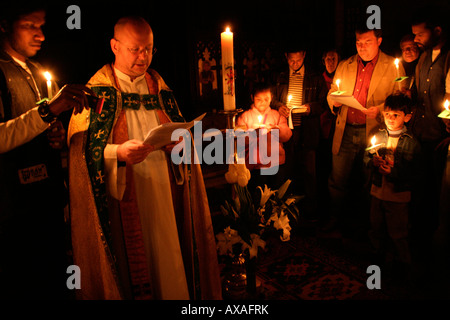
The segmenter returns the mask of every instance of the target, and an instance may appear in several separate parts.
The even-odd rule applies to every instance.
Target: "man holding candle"
[[[291,139],[285,143],[286,155],[286,167],[287,175],[292,178],[292,186],[297,194],[306,194],[304,212],[311,219],[317,219],[317,206],[316,151],[319,145],[320,133],[320,116],[323,112],[327,89],[325,81],[321,75],[305,64],[306,50],[305,42],[303,38],[295,44],[289,44],[284,52],[289,69],[278,74],[271,106],[279,111],[281,115],[288,118],[292,116],[293,131]],[[297,109],[288,110],[292,107],[302,107]]]
[[[409,78],[405,80],[407,84],[406,88],[409,90],[413,89],[415,81],[414,82],[415,76],[415,69],[417,65],[420,55],[420,51],[417,45],[414,41],[414,35],[410,34],[406,34],[400,41],[400,48],[402,52],[402,64],[405,70],[405,74]],[[414,87],[414,92],[411,92],[412,99],[415,99],[416,93]]]
[[[438,188],[440,196],[439,205],[439,225],[433,237],[435,253],[435,265],[437,266],[436,275],[440,285],[439,288],[447,294],[449,292],[450,280],[446,275],[450,267],[450,188],[450,112],[443,113],[439,115],[446,127],[446,135],[436,149],[436,157],[438,166],[437,171],[442,178]],[[445,109],[449,110],[450,89],[447,85]]]
[[[398,89],[398,84],[394,81],[397,77],[397,69],[394,63],[394,58],[387,55],[380,50],[382,29],[369,30],[364,23],[355,31],[357,54],[340,63],[335,74],[335,79],[341,79],[340,90],[353,95],[367,110],[361,111],[335,102],[330,94],[337,90],[336,84],[332,83],[328,96],[328,103],[331,111],[337,115],[332,147],[332,168],[329,181],[329,188],[332,208],[330,220],[324,227],[323,231],[330,231],[335,229],[339,226],[349,232],[358,231],[364,231],[367,227],[369,217],[361,212],[367,212],[368,198],[368,176],[363,164],[363,158],[370,132],[379,128],[382,123],[382,114],[386,97]],[[357,204],[353,213],[349,206],[345,207],[345,203]],[[399,75],[404,77],[404,69],[400,64],[399,69]],[[350,230],[350,223],[355,224],[352,228],[357,230]],[[356,193],[350,193],[351,186]],[[353,201],[347,201],[350,194]],[[355,181],[352,185],[351,179]]]
[[[173,93],[156,70],[149,69],[154,53],[153,31],[147,21],[140,17],[122,17],[114,27],[114,37],[109,41],[115,57],[114,63],[105,65],[89,81],[88,86],[105,100],[101,116],[86,112],[72,117],[69,127],[70,159],[69,169],[70,179],[71,224],[74,261],[81,269],[82,288],[78,291],[80,299],[149,299],[174,300],[197,299],[221,299],[221,289],[215,241],[202,173],[198,164],[181,164],[177,166],[170,161],[170,152],[173,144],[157,150],[151,145],[142,143],[149,130],[161,124],[173,121],[184,122]]]
[[[318,187],[319,193],[322,197],[323,201],[319,201],[320,216],[325,218],[328,214],[329,208],[329,199],[328,180],[331,170],[331,163],[332,158],[331,153],[331,149],[336,119],[336,117],[327,106],[320,117],[321,134],[317,154],[318,168],[317,173]],[[340,79],[335,79],[334,76],[336,69],[340,60],[340,56],[336,49],[329,49],[323,53],[322,59],[325,69],[322,75],[327,85],[327,91],[329,91],[331,87],[331,83],[335,81],[339,91]]]
[[[445,80],[450,68],[450,46],[447,39],[446,21],[448,18],[439,7],[429,6],[418,10],[411,20],[412,33],[416,36],[414,40],[423,52],[420,57],[415,71],[415,83],[417,91],[417,102],[410,125],[411,130],[421,144],[424,160],[424,167],[427,171],[423,178],[422,184],[423,188],[414,198],[414,210],[412,214],[413,219],[412,224],[415,247],[417,253],[418,261],[424,262],[423,276],[426,277],[428,267],[431,260],[432,236],[438,226],[439,191],[438,187],[441,177],[437,169],[436,158],[436,148],[445,136],[445,126],[438,116],[443,109],[445,90]]]
[[[45,19],[45,12],[41,7],[33,6],[25,7],[21,5],[9,4],[2,5],[0,24],[2,45],[0,56],[0,299],[62,299],[71,297],[65,283],[67,277],[66,270],[70,263],[66,255],[66,239],[64,216],[64,210],[68,197],[61,165],[60,149],[65,139],[65,132],[58,118],[62,113],[75,107],[75,112],[80,112],[87,103],[84,91],[91,92],[87,87],[70,85],[63,88],[54,99],[38,106],[36,103],[48,95],[42,67],[35,61],[30,60],[40,49],[45,38],[42,29]]]
[[[445,80],[450,67],[450,48],[446,36],[447,31],[444,27],[446,17],[441,17],[437,9],[429,8],[426,10],[422,10],[413,17],[412,27],[412,31],[415,36],[414,42],[423,50],[418,62],[415,73],[418,103],[412,122],[412,131],[418,138],[421,142],[425,142],[431,144],[438,142],[443,136],[445,132],[445,127],[437,116],[442,110],[445,92]]]

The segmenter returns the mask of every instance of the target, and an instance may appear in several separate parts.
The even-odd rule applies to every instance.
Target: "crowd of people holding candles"
[[[263,179],[252,169],[258,181],[250,186],[266,183],[275,190],[287,178],[292,180],[293,191],[306,196],[301,205],[303,217],[316,224],[318,233],[324,235],[332,235],[361,242],[368,241],[376,263],[393,272],[394,276],[408,283],[420,283],[437,270],[440,277],[450,262],[449,257],[449,154],[450,46],[445,15],[432,7],[414,14],[411,21],[411,32],[398,41],[403,56],[395,58],[384,53],[381,46],[383,35],[382,29],[370,29],[364,24],[355,29],[356,54],[342,59],[336,49],[327,50],[322,55],[323,73],[314,72],[305,58],[310,49],[301,42],[284,47],[285,69],[276,73],[271,82],[253,84],[253,91],[248,93],[253,103],[238,121],[239,126],[249,129],[262,126],[255,119],[264,117],[264,127],[285,132],[287,126],[292,132],[291,138],[281,140],[278,179]],[[270,108],[261,108],[262,97],[268,94]],[[278,111],[280,118],[272,113]]]
[[[215,240],[205,187],[199,163],[176,166],[167,159],[178,141],[158,149],[142,142],[149,130],[161,123],[185,121],[179,109],[173,92],[158,73],[150,67],[154,52],[152,28],[143,17],[125,16],[115,23],[110,44],[114,59],[95,73],[86,85],[67,84],[60,89],[41,65],[32,60],[45,38],[42,28],[46,20],[46,11],[37,4],[26,8],[13,3],[1,16],[0,94],[0,298],[73,298],[65,267],[72,262],[81,269],[81,288],[74,294],[80,299],[221,299],[221,287]],[[272,178],[257,173],[264,165],[251,167],[251,188],[264,184],[275,190],[287,179],[292,179],[292,192],[306,196],[299,205],[303,219],[314,224],[318,234],[336,236],[345,240],[369,242],[374,263],[389,270],[406,285],[425,287],[431,276],[448,295],[447,271],[450,264],[449,195],[450,173],[450,45],[445,14],[432,8],[412,16],[411,33],[399,40],[402,58],[389,56],[381,49],[383,34],[382,29],[369,29],[365,23],[355,29],[356,54],[343,58],[335,48],[322,53],[323,72],[317,72],[307,63],[308,46],[300,41],[284,47],[285,67],[268,82],[252,85],[250,109],[237,115],[233,43],[233,33],[228,29],[221,35],[224,112],[236,118],[236,124],[243,130],[262,128],[268,135],[273,130],[280,130],[278,172]],[[30,261],[41,262],[31,267],[38,276],[28,280]],[[62,150],[68,151],[68,163],[64,163]],[[66,257],[68,246],[74,255]]]

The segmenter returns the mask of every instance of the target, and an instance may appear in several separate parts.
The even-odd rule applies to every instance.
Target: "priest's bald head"
[[[120,71],[130,76],[132,80],[137,77],[145,73],[151,63],[154,51],[153,44],[153,33],[151,28],[147,21],[141,17],[131,16],[120,18],[114,28],[114,37],[110,42],[112,50],[115,56],[115,61],[114,66]]]

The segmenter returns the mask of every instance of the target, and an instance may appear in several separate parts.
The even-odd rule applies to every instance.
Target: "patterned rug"
[[[289,242],[283,242],[277,239],[270,239],[267,243],[265,252],[258,253],[256,275],[258,286],[256,295],[248,298],[252,299],[273,300],[383,300],[406,299],[410,298],[408,290],[392,285],[391,280],[382,276],[381,289],[368,289],[366,283],[371,274],[366,273],[367,267],[372,264],[360,256],[356,257],[355,255],[330,244],[330,241],[318,239],[314,237],[305,237],[293,235]]]

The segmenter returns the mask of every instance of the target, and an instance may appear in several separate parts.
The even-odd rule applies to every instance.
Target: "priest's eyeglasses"
[[[151,46],[149,46],[143,49],[136,48],[132,48],[126,47],[126,48],[130,53],[134,55],[138,55],[142,53],[146,54],[144,55],[149,55],[150,53],[153,55],[156,53],[157,49]],[[117,41],[123,44],[124,43],[117,39],[114,39]]]

